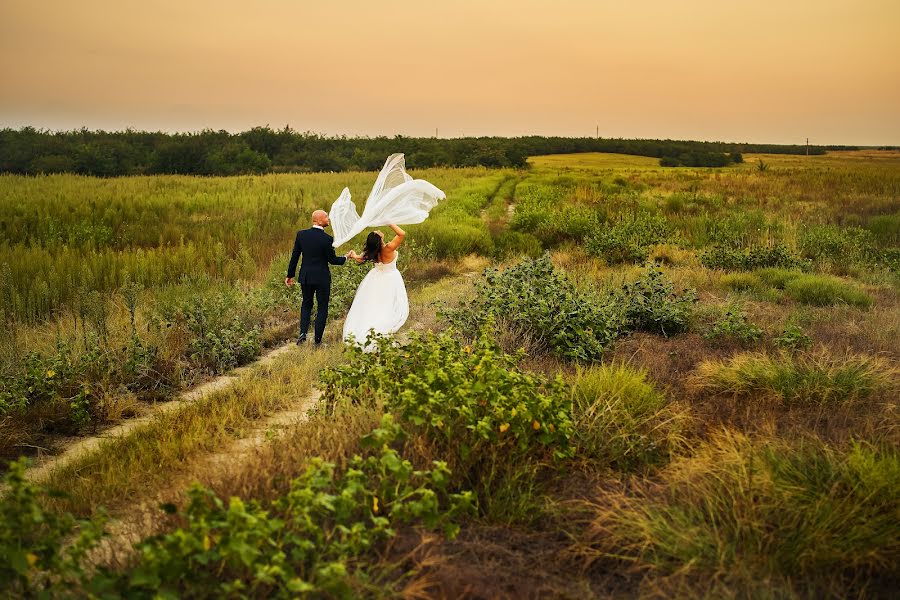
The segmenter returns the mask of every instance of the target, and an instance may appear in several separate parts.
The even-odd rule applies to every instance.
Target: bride
[[[370,261],[375,265],[364,278],[358,288],[343,328],[343,340],[365,343],[370,331],[380,334],[391,334],[397,331],[407,320],[409,313],[408,297],[402,275],[397,268],[398,248],[402,244],[406,234],[398,225],[389,224],[396,235],[389,243],[384,243],[384,234],[380,231],[372,231],[367,237],[362,255],[358,255],[355,251],[351,251],[348,256],[359,264]]]
[[[397,235],[388,243],[384,243],[384,233],[376,230],[368,234],[362,256],[353,251],[346,255],[358,263],[373,262],[374,266],[360,284],[344,324],[343,337],[345,341],[365,344],[370,332],[387,335],[395,333],[408,320],[409,304],[403,277],[397,268],[397,250],[406,236],[398,225],[422,223],[437,203],[446,197],[443,191],[426,181],[412,178],[405,170],[404,154],[394,154],[388,157],[366,201],[362,215],[358,214],[347,187],[332,206],[329,216],[335,235],[333,247],[338,247],[366,229],[388,225]],[[366,345],[366,350],[375,349]]]

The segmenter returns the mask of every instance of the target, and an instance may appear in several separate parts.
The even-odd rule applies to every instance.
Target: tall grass
[[[271,413],[290,407],[310,391],[319,369],[334,362],[339,354],[336,348],[325,351],[297,350],[245,376],[232,387],[211,394],[188,405],[159,414],[152,421],[122,437],[105,440],[97,451],[66,465],[50,474],[47,484],[65,494],[55,503],[56,508],[82,515],[90,514],[100,506],[113,507],[126,500],[131,501],[160,487],[165,487],[183,473],[189,461],[202,453],[222,447]],[[304,360],[297,361],[301,352]]]
[[[771,356],[763,353],[743,353],[726,360],[712,360],[701,363],[691,378],[693,385],[706,393],[753,398],[768,398],[792,404],[845,404],[897,391],[900,387],[900,371],[892,364],[880,358],[868,356],[831,357],[825,354],[788,355]]]
[[[639,484],[633,492],[606,492],[593,506],[594,518],[585,537],[587,545],[580,550],[590,558],[621,556],[658,576],[673,575],[691,580],[701,589],[723,581],[732,586],[732,594],[756,597],[747,590],[767,591],[763,596],[789,594],[793,585],[803,595],[858,594],[868,586],[889,583],[900,567],[900,458],[895,450],[881,450],[858,444],[845,451],[836,451],[816,442],[793,443],[775,440],[755,440],[727,430],[662,472],[659,482]]]
[[[34,323],[73,306],[80,290],[108,292],[120,286],[127,276],[151,289],[192,276],[206,275],[225,280],[257,280],[277,254],[290,249],[296,229],[308,226],[311,211],[316,208],[328,209],[345,185],[351,188],[360,211],[374,179],[374,173],[341,173],[214,178],[169,176],[104,179],[67,175],[28,177],[0,175],[0,317]],[[448,212],[446,223],[457,223],[456,212],[474,212],[474,222],[496,186],[498,174],[482,169],[432,169],[415,174],[442,188],[450,196],[435,213]],[[469,240],[470,230],[459,232],[460,239]],[[451,255],[466,253],[451,245]],[[464,182],[469,187],[456,194],[456,188]]]
[[[579,368],[572,383],[573,397],[573,416],[578,447],[577,455],[594,463],[624,471],[644,470],[666,463],[670,457],[684,443],[681,433],[686,417],[685,411],[674,406],[647,380],[645,371],[636,370],[622,364],[596,366],[587,369]]]

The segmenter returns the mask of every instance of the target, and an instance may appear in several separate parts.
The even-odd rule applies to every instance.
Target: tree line
[[[105,177],[142,174],[230,175],[272,172],[311,172],[379,169],[388,155],[395,152],[405,152],[409,168],[482,166],[489,167],[524,167],[528,156],[563,153],[610,152],[659,158],[664,166],[721,166],[738,160],[742,152],[806,154],[806,145],[751,144],[643,139],[547,137],[541,136],[444,138],[327,136],[309,132],[297,132],[289,127],[275,129],[265,126],[238,133],[208,130],[192,133],[166,133],[129,130],[114,132],[88,130],[60,131],[40,130],[32,127],[0,129],[0,172],[22,174],[73,173]],[[809,154],[824,154],[829,147],[809,146]]]

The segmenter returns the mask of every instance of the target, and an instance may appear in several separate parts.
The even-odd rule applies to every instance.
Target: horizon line
[[[31,129],[43,134],[67,134],[84,132],[114,134],[129,133],[142,133],[172,135],[195,135],[205,133],[225,133],[235,136],[257,129],[268,129],[275,132],[280,132],[289,129],[291,133],[303,135],[314,135],[326,138],[365,139],[392,138],[456,140],[465,139],[495,138],[500,139],[533,138],[596,139],[634,141],[644,141],[694,142],[718,144],[748,145],[796,146],[825,147],[851,147],[871,149],[899,147],[900,143],[892,144],[818,143],[806,140],[799,142],[768,142],[728,141],[721,139],[702,139],[659,137],[635,137],[550,134],[539,134],[535,133],[512,135],[482,134],[478,135],[446,136],[435,135],[429,136],[418,136],[399,133],[389,134],[361,134],[329,133],[307,129],[302,131],[295,129],[288,123],[283,127],[273,127],[268,123],[264,125],[255,125],[245,129],[238,130],[223,128],[206,127],[199,129],[154,130],[128,126],[122,129],[91,128],[85,125],[77,128],[65,129],[45,128],[33,125],[14,125],[0,124],[0,130],[10,130],[20,132],[27,129]]]

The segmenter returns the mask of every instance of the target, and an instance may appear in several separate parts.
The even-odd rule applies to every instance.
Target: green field
[[[0,176],[0,448],[9,490],[0,502],[0,589],[13,596],[143,597],[536,597],[888,598],[896,588],[900,566],[900,152],[862,151],[810,156],[744,154],[744,162],[722,168],[661,168],[656,158],[595,153],[531,157],[527,169],[430,169],[412,173],[443,188],[448,196],[423,225],[412,226],[401,260],[413,310],[399,346],[385,342],[377,356],[340,348],[340,321],[365,270],[336,267],[327,351],[298,348],[237,377],[232,386],[172,409],[32,483],[22,480],[22,455],[45,460],[77,440],[153,410],[191,386],[245,365],[295,335],[299,299],[282,284],[293,235],[314,208],[329,206],[346,184],[361,207],[374,172],[225,177],[144,176],[104,179],[76,176]],[[315,388],[322,393],[309,417],[274,427],[269,420],[296,407]]]

